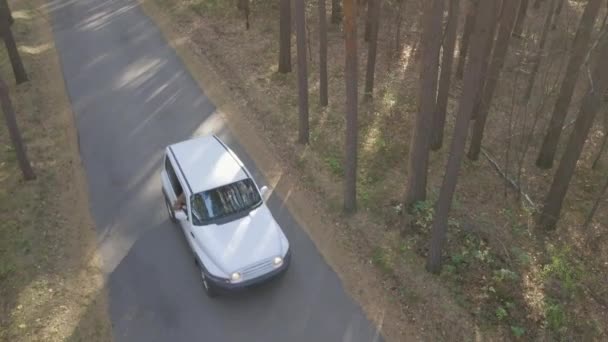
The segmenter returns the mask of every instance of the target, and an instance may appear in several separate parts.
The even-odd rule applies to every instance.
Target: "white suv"
[[[250,174],[235,154],[217,136],[206,136],[171,145],[166,148],[164,166],[161,174],[163,193],[170,218],[180,225],[194,254],[196,263],[200,267],[203,286],[208,296],[214,296],[218,290],[230,290],[245,287],[268,279],[285,271],[289,265],[290,257],[289,243],[282,230],[275,220],[264,202],[262,195],[267,191],[266,187],[259,189]]]

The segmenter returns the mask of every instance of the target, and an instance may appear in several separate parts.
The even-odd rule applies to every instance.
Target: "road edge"
[[[254,126],[248,123],[248,118],[244,115],[242,106],[231,101],[225,94],[231,92],[230,88],[213,67],[213,63],[205,56],[196,53],[185,33],[179,32],[170,15],[162,10],[154,1],[144,0],[137,0],[144,13],[156,24],[167,42],[174,50],[200,88],[212,101],[239,144],[244,148],[268,182],[272,191],[276,191],[296,221],[308,235],[325,261],[340,278],[342,285],[353,300],[360,305],[370,322],[380,331],[386,340],[402,340],[405,335],[408,340],[419,340],[407,321],[401,320],[401,326],[388,326],[385,316],[403,317],[403,313],[399,305],[395,305],[395,300],[386,294],[381,284],[362,281],[358,275],[361,272],[377,273],[377,269],[349,246],[338,223],[324,221],[322,210],[311,206],[310,199],[318,197],[299,186],[293,176],[293,172],[274,156],[268,144],[260,138],[258,132],[253,132]],[[307,153],[305,147],[299,154]]]

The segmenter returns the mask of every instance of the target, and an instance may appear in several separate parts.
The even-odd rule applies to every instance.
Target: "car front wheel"
[[[197,258],[195,256],[194,260],[195,264],[199,267],[201,274],[201,278],[204,290],[208,297],[213,297],[217,296],[217,293],[207,278]]]
[[[204,272],[201,271],[201,275],[202,279],[203,287],[208,297],[212,298],[217,296],[217,292],[216,291],[208,280],[204,273]]]

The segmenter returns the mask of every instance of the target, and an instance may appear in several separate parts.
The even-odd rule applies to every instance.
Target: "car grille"
[[[244,280],[252,279],[267,273],[273,270],[272,259],[268,259],[246,267],[240,272]]]

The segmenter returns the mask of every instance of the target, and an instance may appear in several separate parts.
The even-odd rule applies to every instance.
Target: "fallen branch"
[[[520,186],[505,173],[500,167],[496,161],[492,159],[488,152],[482,147],[481,151],[484,156],[490,163],[500,176],[507,181],[508,184],[521,195],[532,208],[536,208],[536,206],[529,196],[521,190]]]

